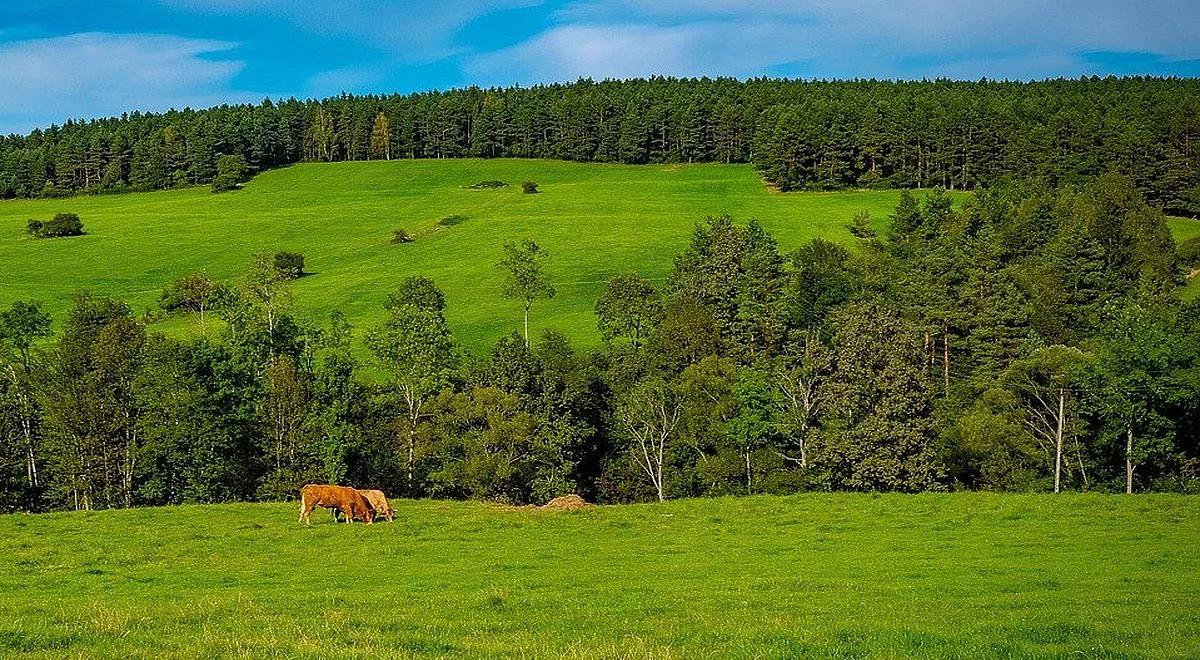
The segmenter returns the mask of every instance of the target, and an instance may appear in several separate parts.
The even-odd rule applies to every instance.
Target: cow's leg
[[[300,515],[300,520],[307,525],[311,525],[309,519],[309,515],[316,506],[316,502],[307,502],[302,499]]]
[[[353,508],[348,505],[343,505],[342,512],[345,517],[346,524],[352,524],[354,519],[353,512]]]

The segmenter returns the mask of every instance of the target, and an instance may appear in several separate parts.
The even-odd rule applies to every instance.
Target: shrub
[[[532,181],[526,181],[521,184],[524,194],[535,194],[539,192],[537,183]]]
[[[868,240],[876,237],[876,233],[870,223],[870,216],[868,210],[863,210],[856,213],[853,217],[852,223],[846,226],[854,237],[861,239]]]
[[[508,187],[509,184],[505,182],[497,180],[484,180],[469,186],[472,189],[491,189]]]
[[[51,220],[44,222],[36,220],[30,220],[27,224],[27,231],[32,235],[38,238],[53,238],[83,235],[83,224],[77,215],[73,213],[58,213]]]
[[[216,193],[236,189],[241,182],[245,180],[246,174],[246,161],[241,155],[224,155],[217,160],[217,173],[212,182],[212,192]]]
[[[290,279],[295,279],[301,277],[304,273],[305,260],[302,254],[283,251],[274,254],[274,265],[279,274],[284,277]]]
[[[1200,236],[1196,236],[1184,241],[1179,245],[1178,252],[1181,262],[1188,267],[1195,267],[1200,266]]]
[[[392,244],[410,243],[414,240],[405,229],[396,229],[391,240]]]
[[[218,285],[201,272],[190,275],[185,276],[175,279],[161,294],[159,300],[160,307],[167,312],[183,311],[198,312],[202,317],[206,309],[210,307]]]
[[[466,216],[456,214],[445,217],[438,221],[438,224],[442,226],[449,227],[459,224],[467,220]]]

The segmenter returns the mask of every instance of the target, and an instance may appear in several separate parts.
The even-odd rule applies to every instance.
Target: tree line
[[[335,97],[153,113],[129,113],[120,117],[74,122],[0,139],[0,197],[29,197],[128,190],[148,190],[212,183],[220,190],[237,182],[217,172],[222,156],[240,156],[248,173],[298,162],[405,158],[510,157],[632,163],[697,162],[755,163],[769,183],[782,190],[860,187],[938,187],[967,190],[1002,177],[1043,177],[1055,185],[1114,171],[1127,175],[1151,204],[1175,213],[1200,214],[1200,80],[1109,77],[1031,82],[981,81],[816,81],[659,78],[482,89],[478,87],[404,95]]]
[[[600,502],[811,490],[1196,491],[1200,486],[1200,304],[1176,297],[1181,268],[1162,213],[1148,204],[1129,178],[1110,174],[1072,185],[1019,182],[985,187],[957,207],[944,192],[902,195],[885,236],[875,236],[859,216],[855,250],[818,238],[785,255],[761,225],[720,216],[702,221],[663,284],[633,272],[612,277],[595,306],[601,346],[581,351],[554,329],[530,338],[525,322],[555,290],[544,266],[553,256],[528,239],[496,250],[517,330],[480,356],[462,351],[444,317],[448,302],[433,280],[407,277],[388,295],[380,323],[353,329],[339,313],[315,324],[291,314],[290,272],[267,252],[257,255],[238,281],[214,283],[198,273],[168,285],[162,305],[221,328],[191,339],[156,334],[120,300],[79,293],[57,336],[38,304],[18,301],[0,315],[0,508],[38,510],[290,498],[304,482],[350,483],[398,495],[541,502],[571,491]]]

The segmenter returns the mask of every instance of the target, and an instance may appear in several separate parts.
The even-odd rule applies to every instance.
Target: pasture
[[[305,254],[309,275],[293,284],[295,313],[322,325],[331,311],[341,309],[360,330],[380,319],[383,300],[405,276],[428,275],[446,292],[450,325],[467,348],[480,349],[520,326],[520,305],[500,297],[501,272],[496,268],[504,241],[532,238],[549,251],[548,272],[558,290],[555,298],[535,304],[531,331],[554,326],[585,346],[599,341],[592,309],[607,278],[633,270],[660,281],[670,269],[674,256],[688,244],[693,226],[709,215],[731,214],[739,223],[755,217],[774,235],[785,253],[816,236],[853,246],[854,240],[845,226],[857,211],[868,210],[876,229],[883,231],[899,197],[898,191],[851,191],[824,193],[771,193],[750,165],[608,165],[539,160],[462,160],[307,163],[260,174],[239,191],[214,196],[206,187],[146,193],[0,202],[0,306],[19,299],[41,301],[60,323],[74,292],[83,289],[124,299],[139,312],[155,308],[160,291],[174,278],[197,271],[227,282],[239,276],[254,252],[288,250]],[[87,236],[38,241],[25,235],[26,221],[68,211],[82,216]],[[174,335],[201,332],[194,318],[172,318],[155,326]],[[1180,239],[1200,233],[1200,222],[1172,219],[1172,228]],[[403,245],[390,242],[396,229],[404,229],[417,240]],[[542,192],[524,195],[520,183],[535,180]],[[473,189],[474,183],[503,180],[508,187]]]
[[[397,501],[395,524],[339,526],[318,514],[309,528],[298,525],[296,503],[202,506],[0,517],[0,655],[26,654],[30,657],[558,657],[729,657],[1188,658],[1200,655],[1200,502],[1188,496],[1008,495],[959,493],[917,495],[814,494],[678,501],[663,504],[602,507],[567,513],[511,509],[475,502]]]
[[[773,194],[766,189],[752,166],[715,164],[656,166],[605,165],[533,160],[409,160],[297,165],[260,174],[239,191],[215,195],[206,188],[47,200],[0,202],[0,306],[18,299],[42,301],[60,322],[73,293],[82,288],[125,299],[139,312],[155,307],[160,291],[175,277],[202,270],[215,279],[233,280],[245,269],[253,252],[286,250],[304,253],[311,273],[293,285],[295,309],[303,318],[323,324],[331,310],[341,309],[360,330],[380,318],[383,300],[407,275],[428,275],[446,292],[448,319],[461,342],[477,349],[520,327],[520,304],[500,298],[502,243],[531,237],[550,253],[547,269],[557,289],[557,297],[534,305],[532,331],[554,326],[585,345],[598,341],[592,309],[608,277],[636,270],[656,280],[666,276],[675,255],[689,243],[693,225],[710,215],[731,214],[739,223],[756,217],[788,251],[817,235],[849,245],[855,241],[845,227],[857,211],[868,210],[877,228],[883,228],[899,197],[896,191]],[[26,221],[66,211],[80,214],[87,236],[39,241],[25,236]],[[171,332],[199,332],[195,319],[173,319],[157,325]],[[391,244],[394,230],[404,229],[417,240],[407,244]],[[471,189],[473,184],[494,180],[508,182],[507,188]],[[539,183],[541,193],[527,196],[520,187],[525,179]],[[438,222],[453,215],[463,216],[447,226]]]

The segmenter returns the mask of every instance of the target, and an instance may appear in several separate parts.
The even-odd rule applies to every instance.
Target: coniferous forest
[[[317,101],[280,101],[76,122],[0,139],[0,197],[29,197],[130,190],[150,190],[213,182],[220,156],[242,156],[252,172],[297,162],[402,158],[529,157],[625,163],[694,162],[753,162],[768,182],[783,190],[859,187],[938,187],[967,190],[1004,177],[1041,178],[1055,185],[1115,171],[1128,177],[1151,205],[1179,214],[1200,214],[1200,82],[1195,79],[1095,78],[1033,82],[875,81],[816,81],[654,78],[497,89],[476,88],[393,96],[345,96]]]
[[[582,351],[557,332],[505,337],[480,356],[459,346],[443,314],[450,301],[429,278],[412,276],[388,296],[379,323],[353,328],[337,313],[327,319],[298,318],[288,304],[296,266],[261,253],[234,283],[182,277],[163,293],[163,308],[223,319],[220,332],[193,338],[168,337],[152,330],[122,301],[80,293],[66,319],[53,320],[34,302],[18,302],[0,311],[0,508],[37,510],[290,498],[303,483],[318,481],[381,488],[391,494],[538,503],[570,491],[603,503],[712,495],[833,490],[876,491],[1196,491],[1200,486],[1200,303],[1180,300],[1181,261],[1163,218],[1130,177],[1115,172],[1064,183],[1035,179],[989,183],[958,204],[944,191],[904,192],[883,236],[856,222],[852,249],[818,238],[787,254],[753,219],[718,217],[700,221],[664,283],[631,272],[611,279],[595,305],[600,347]],[[502,294],[527,311],[555,292],[544,266],[553,257],[528,240],[506,244],[498,268],[509,280]]]

